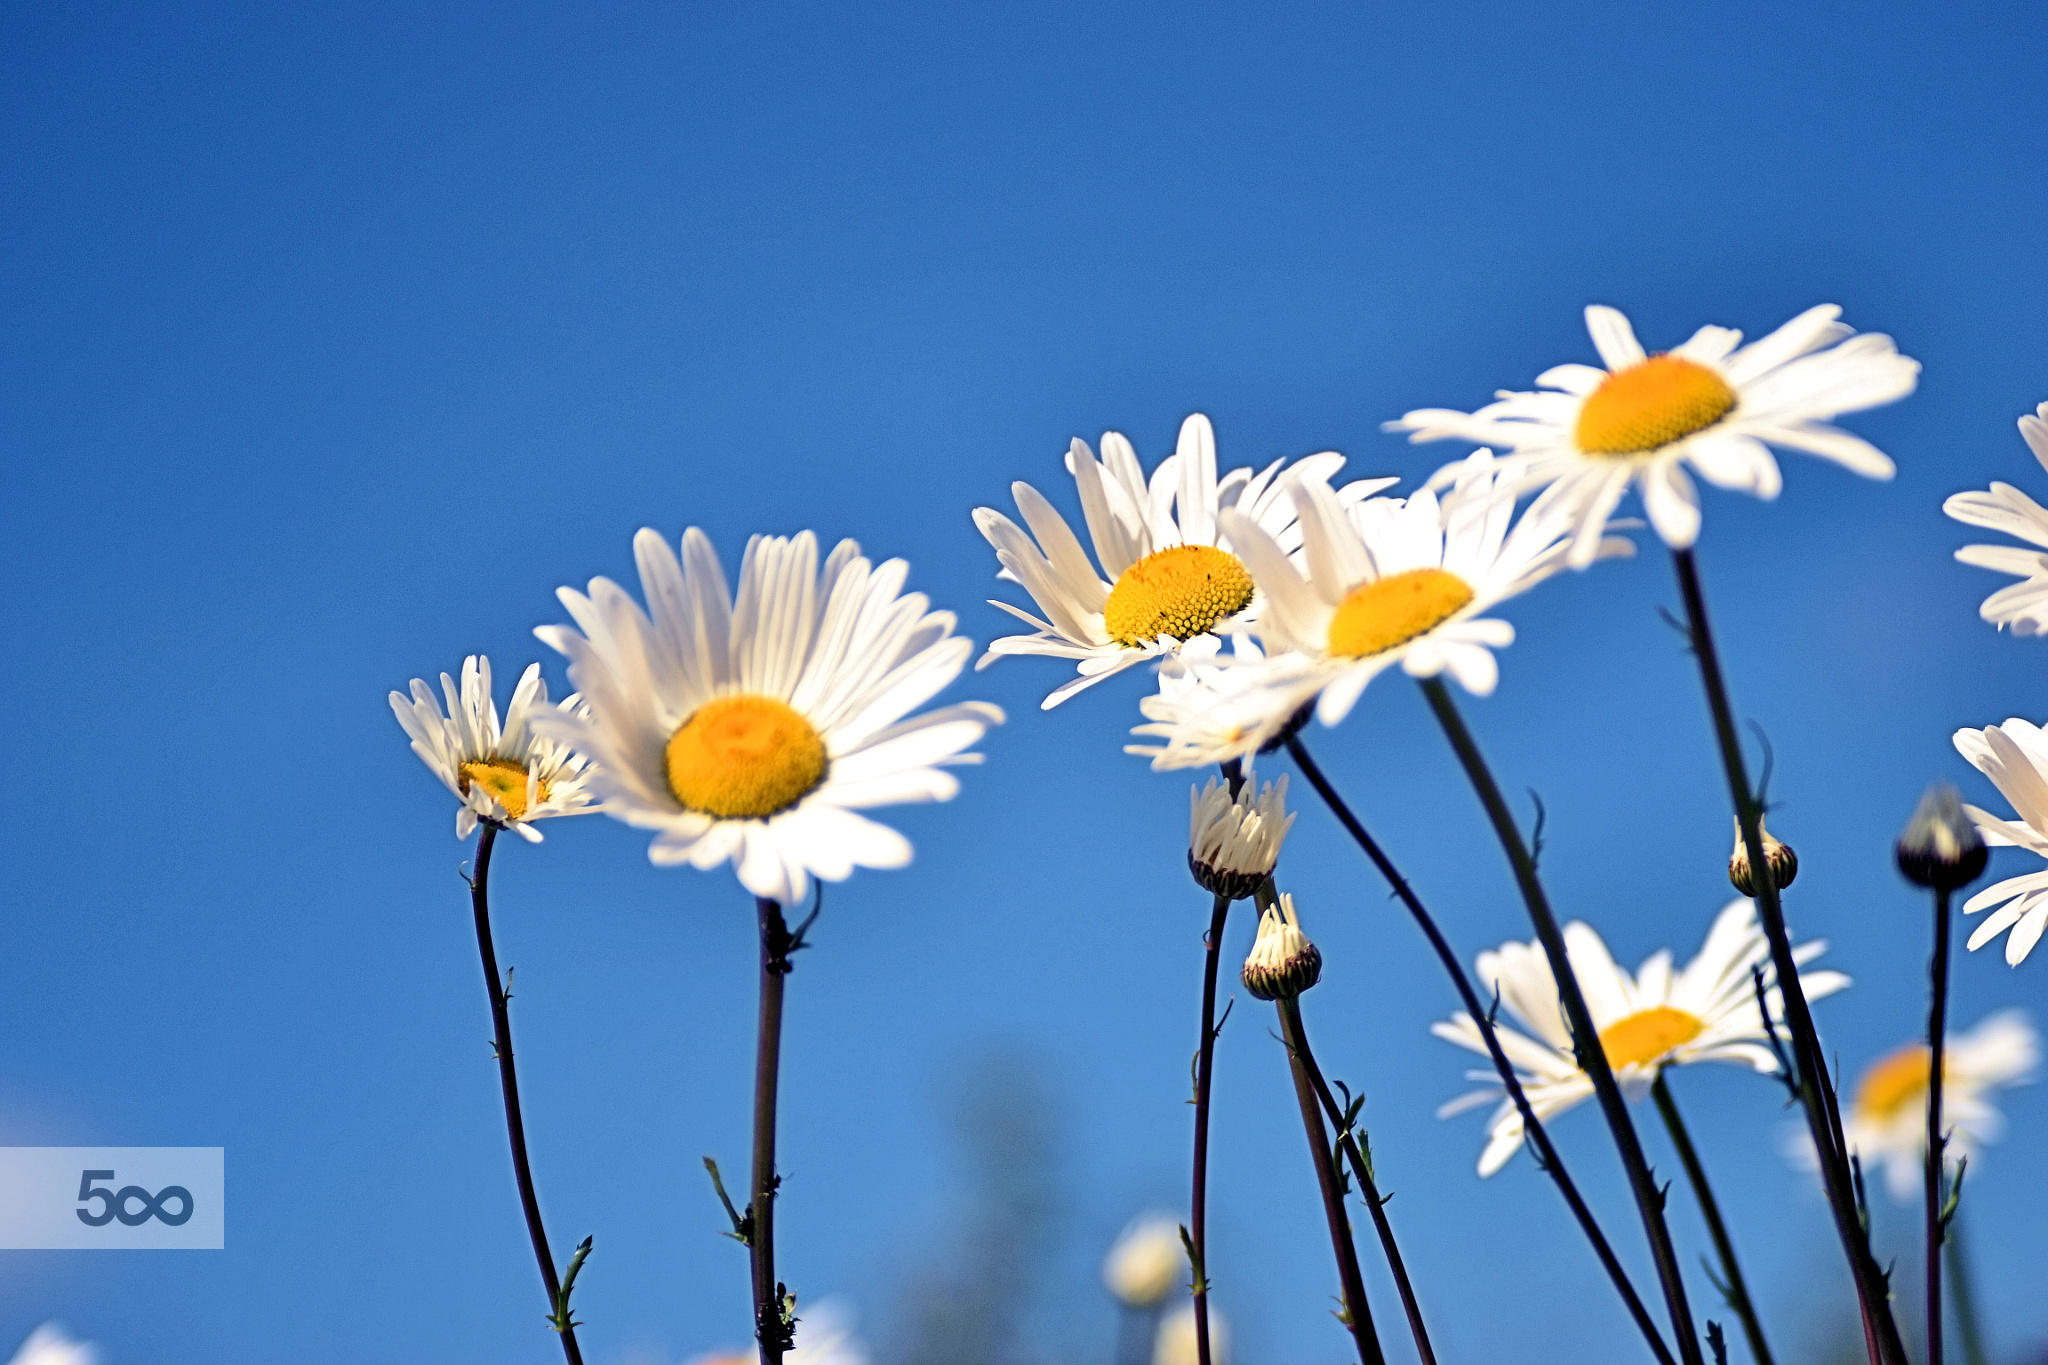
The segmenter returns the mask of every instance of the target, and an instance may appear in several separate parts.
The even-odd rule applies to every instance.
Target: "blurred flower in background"
[[[1112,1246],[1102,1266],[1103,1285],[1126,1307],[1153,1308],[1164,1302],[1180,1285],[1188,1266],[1178,1221],[1171,1213],[1153,1212],[1141,1215],[1129,1223]]]
[[[784,1355],[785,1365],[869,1365],[870,1358],[865,1346],[853,1331],[853,1315],[846,1301],[836,1298],[826,1298],[807,1308],[800,1305],[798,1311],[799,1323],[795,1347]],[[760,1356],[752,1347],[718,1352],[693,1358],[687,1365],[757,1365]]]
[[[10,1365],[99,1365],[101,1357],[95,1346],[70,1338],[62,1328],[53,1323],[46,1323],[32,1331],[11,1359]]]
[[[1887,1191],[1899,1202],[1918,1198],[1922,1188],[1931,1054],[1925,1043],[1915,1043],[1882,1057],[1865,1070],[1843,1115],[1844,1138],[1868,1168],[1883,1165]],[[2022,1010],[2008,1009],[1989,1015],[1971,1030],[1949,1036],[1944,1048],[1943,1119],[1950,1134],[1947,1153],[1951,1160],[1973,1156],[1982,1144],[1998,1140],[2005,1123],[1992,1101],[1993,1091],[2027,1083],[2041,1061],[2041,1038]]]
[[[1199,1365],[1194,1313],[1192,1303],[1175,1308],[1161,1320],[1154,1341],[1152,1365]],[[1211,1365],[1229,1365],[1230,1357],[1229,1331],[1225,1319],[1212,1303],[1209,1309],[1209,1324]]]

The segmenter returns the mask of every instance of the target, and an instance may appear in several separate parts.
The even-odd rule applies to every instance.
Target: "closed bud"
[[[1981,876],[1987,866],[1988,852],[1976,828],[1964,810],[1956,789],[1945,781],[1938,781],[1927,789],[1896,846],[1897,865],[1905,877],[1918,886],[1947,891],[1956,890]]]
[[[1798,860],[1792,848],[1776,839],[1760,825],[1759,830],[1773,886],[1781,892],[1792,884],[1798,872]],[[1755,876],[1738,818],[1735,825],[1735,844],[1728,866],[1729,879],[1734,888],[1745,897],[1755,898],[1759,891],[1759,882]]]
[[[1321,954],[1300,929],[1291,895],[1282,894],[1277,905],[1267,908],[1262,915],[1256,939],[1241,974],[1241,981],[1254,996],[1264,1000],[1291,999],[1317,983],[1322,965]]]
[[[1212,778],[1205,788],[1192,790],[1189,867],[1197,883],[1213,894],[1234,900],[1251,897],[1272,873],[1285,836],[1294,818],[1285,808],[1287,780],[1284,776],[1260,791],[1249,773],[1234,796],[1222,780]]]

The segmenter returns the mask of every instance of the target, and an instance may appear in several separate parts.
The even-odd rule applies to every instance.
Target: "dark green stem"
[[[1285,998],[1276,1002],[1299,1104],[1322,1197],[1342,1288],[1343,1310],[1340,1317],[1354,1337],[1361,1365],[1386,1365],[1366,1299],[1359,1263],[1319,1102],[1302,1061],[1304,1048],[1300,1015],[1295,999]]]
[[[1653,1098],[1692,1187],[1720,1263],[1729,1305],[1739,1317],[1756,1365],[1774,1365],[1752,1296],[1737,1260],[1733,1242],[1699,1156],[1662,1073],[1652,1087]]]
[[[1206,1260],[1206,1181],[1213,1056],[1216,1035],[1215,1010],[1221,941],[1231,900],[1227,896],[1216,895],[1206,939],[1200,1038],[1196,1070],[1193,1160],[1189,1234],[1193,1275],[1192,1300],[1199,1365],[1211,1365]]]
[[[756,1333],[763,1365],[779,1365],[793,1343],[793,1328],[784,1311],[785,1286],[776,1278],[773,1229],[774,1203],[780,1182],[775,1167],[780,1042],[785,978],[791,969],[789,959],[792,940],[778,902],[768,898],[757,898],[761,949],[759,1010],[755,1080],[749,1236]]]
[[[1558,986],[1580,1067],[1587,1073],[1613,1137],[1634,1197],[1664,1292],[1679,1356],[1686,1365],[1705,1365],[1676,1254],[1663,1214],[1663,1196],[1648,1166],[1625,1099],[1613,1075],[1567,953],[1564,939],[1517,825],[1475,741],[1440,677],[1422,680],[1423,691],[1488,816],[1505,853]]]
[[[1934,889],[1934,939],[1930,968],[1931,988],[1928,1031],[1930,1058],[1926,1135],[1925,1208],[1924,1213],[1925,1254],[1926,1340],[1927,1365],[1943,1365],[1941,1258],[1944,1235],[1944,1135],[1942,1129],[1943,1071],[1950,949],[1950,891],[1944,887]]]
[[[1873,1365],[1906,1365],[1906,1354],[1890,1308],[1885,1276],[1871,1254],[1842,1134],[1838,1103],[1799,974],[1777,889],[1763,848],[1763,805],[1750,784],[1734,714],[1715,646],[1693,552],[1688,549],[1672,551],[1687,618],[1689,639],[1699,667],[1743,845],[1757,884],[1756,905],[1770,949],[1796,1071],[1796,1081],[1837,1232],[1857,1288],[1869,1354]]]
[[[1297,736],[1286,741],[1290,755],[1335,816],[1387,882],[1424,935],[1451,980],[1467,1014],[1478,1029],[1506,1093],[1522,1121],[1524,1134],[1541,1169],[1553,1180],[1659,1365],[1674,1365],[1670,1351],[1594,1215],[1573,1181],[1539,1117],[1529,1102],[1518,1075],[1502,1047],[1491,1010],[1481,1002],[1453,948],[1413,888],[1347,804]]]
[[[489,920],[488,875],[498,825],[486,820],[481,827],[473,873],[469,876],[474,922],[493,1020],[496,1054],[515,1177],[528,1233],[547,1293],[550,1319],[560,1318],[557,1328],[568,1365],[583,1365],[580,1350],[561,1295],[561,1287],[544,1228],[528,1156],[509,1022],[509,997],[499,972]]]

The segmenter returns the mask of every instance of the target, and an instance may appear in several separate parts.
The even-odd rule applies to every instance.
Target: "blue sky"
[[[1614,302],[1655,346],[1713,320],[1758,333],[1823,300],[1926,363],[1918,396],[1853,422],[1901,464],[1884,486],[1794,455],[1778,505],[1708,495],[1702,560],[1740,704],[1776,746],[1781,829],[1803,861],[1792,915],[1858,983],[1821,1012],[1829,1043],[1853,1069],[1919,1030],[1924,913],[1889,867],[1888,842],[1931,776],[1992,798],[1948,748],[1954,727],[2040,713],[2041,644],[1997,636],[1974,613],[1997,580],[1948,559],[1969,534],[1939,515],[1943,495],[1999,477],[2042,488],[2011,421],[2048,395],[2040,11],[2026,4],[1775,5],[1043,6],[15,6],[1,20],[4,499],[16,776],[0,796],[10,914],[0,969],[0,1141],[225,1146],[231,1199],[225,1252],[0,1255],[0,1344],[55,1314],[122,1364],[550,1359],[508,1170],[450,808],[393,725],[383,694],[482,649],[514,673],[561,584],[630,573],[633,530],[705,525],[734,562],[747,533],[813,528],[913,562],[913,582],[989,638],[993,561],[967,517],[1026,477],[1073,509],[1058,463],[1069,438],[1120,428],[1156,460],[1189,410],[1212,414],[1226,466],[1337,447],[1359,472],[1421,477],[1450,451],[1410,449],[1378,424],[1415,405],[1472,405],[1558,361],[1592,359],[1578,310]],[[850,1298],[887,1341],[905,1283],[945,1258],[963,1179],[946,1120],[962,1078],[1001,1054],[1034,1058],[1060,1139],[1060,1222],[1040,1315],[1047,1359],[1101,1360],[1114,1326],[1093,1259],[1129,1212],[1181,1196],[1203,899],[1182,876],[1185,785],[1118,753],[1140,680],[1038,713],[1056,668],[1025,660],[957,686],[1011,711],[956,803],[902,813],[918,864],[837,888],[791,987],[782,1239],[793,1284]],[[580,1300],[593,1361],[673,1360],[746,1334],[745,1269],[697,1168],[703,1152],[743,1161],[752,1010],[751,909],[732,877],[651,869],[639,834],[590,818],[503,854],[495,876],[539,1180],[558,1244],[598,1236]],[[1465,1061],[1425,1032],[1453,1003],[1431,960],[1326,817],[1307,808],[1287,853],[1287,878],[1330,965],[1307,1010],[1327,1068],[1364,1088],[1385,1185],[1446,1357],[1565,1361],[1629,1329],[1529,1163],[1478,1183],[1479,1119],[1437,1122]],[[1656,609],[1676,598],[1665,559],[1651,553],[1530,596],[1496,696],[1468,710],[1510,789],[1542,791],[1553,897],[1635,961],[1662,944],[1689,953],[1726,893],[1727,817],[1694,676]],[[1221,1046],[1212,1263],[1246,1363],[1343,1359],[1325,1242],[1277,1045],[1247,1007]],[[1471,953],[1522,930],[1508,880],[1412,688],[1393,680],[1314,746]],[[1677,1082],[1784,1342],[1844,1291],[1821,1204],[1783,1160],[1779,1097],[1752,1076],[1691,1071]],[[2041,1340],[2047,1098],[2011,1095],[2012,1135],[1972,1173],[1965,1212],[2000,1340]],[[1989,951],[1957,962],[1955,1020],[2048,1001],[2048,963],[2011,971]],[[1633,1261],[1643,1261],[1596,1117],[1576,1112],[1557,1133]],[[1878,1232],[1912,1277],[1912,1211],[1884,1208]]]

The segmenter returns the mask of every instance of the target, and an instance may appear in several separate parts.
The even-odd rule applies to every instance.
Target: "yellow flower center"
[[[1421,568],[1397,573],[1359,585],[1350,591],[1337,608],[1327,628],[1327,648],[1333,656],[1365,658],[1405,644],[1446,621],[1473,601],[1475,591],[1461,577],[1439,568]]]
[[[821,782],[828,764],[823,738],[804,716],[782,701],[761,695],[743,694],[718,698],[699,707],[671,737],[666,747],[666,774],[671,791],[687,809],[727,819],[762,818],[791,807]]]
[[[1736,393],[1716,372],[1698,363],[1668,354],[1658,354],[1627,368],[1610,373],[1583,402],[1576,422],[1575,441],[1579,450],[1592,455],[1630,456],[1649,452],[1715,424],[1736,407]]]
[[[1599,1032],[1601,1045],[1611,1067],[1618,1069],[1631,1065],[1648,1065],[1664,1057],[1676,1048],[1698,1037],[1704,1030],[1704,1022],[1690,1013],[1663,1004],[1622,1017]]]
[[[506,759],[465,761],[458,766],[459,786],[465,796],[475,785],[496,800],[512,820],[524,819],[528,812],[528,770],[520,764]],[[550,796],[550,782],[541,778],[535,785],[535,798],[544,804]]]
[[[1931,1051],[1924,1045],[1909,1045],[1885,1056],[1870,1066],[1858,1083],[1854,1105],[1857,1112],[1880,1124],[1897,1117],[1905,1111],[1924,1107],[1931,1074]]]
[[[1204,633],[1250,604],[1255,583],[1238,557],[1212,546],[1195,544],[1169,547],[1150,554],[1127,568],[1114,584],[1104,609],[1105,629],[1114,641],[1127,647],[1140,647],[1165,634],[1183,641]]]

